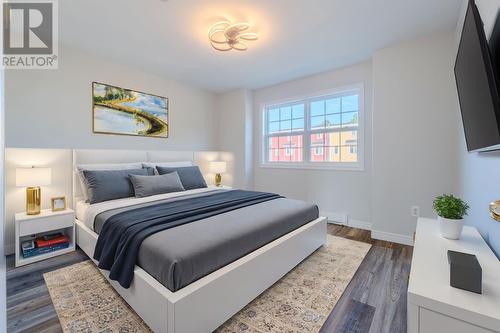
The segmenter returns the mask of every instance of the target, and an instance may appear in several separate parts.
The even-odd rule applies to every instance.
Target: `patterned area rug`
[[[355,273],[372,245],[329,235],[327,245],[319,249],[225,323],[216,332],[232,332],[258,333],[271,332],[318,332]],[[152,332],[141,319],[113,289],[90,260],[44,274],[46,283],[64,332]]]
[[[97,332],[107,333],[138,332],[152,332],[149,328],[127,303],[118,294],[99,271],[92,261],[89,260],[43,274],[50,295],[64,332],[92,333]]]

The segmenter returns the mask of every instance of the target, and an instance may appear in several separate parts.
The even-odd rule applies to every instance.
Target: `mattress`
[[[285,198],[280,198],[231,211],[159,232],[146,238],[140,246],[137,264],[171,291],[176,291],[286,234],[317,218],[319,214],[316,205]],[[201,196],[224,190],[208,188],[161,195],[144,198],[132,198],[122,199],[90,205],[81,203],[77,211],[86,226],[99,233],[108,217],[136,206],[153,205],[155,201],[167,199],[166,203],[196,196]]]

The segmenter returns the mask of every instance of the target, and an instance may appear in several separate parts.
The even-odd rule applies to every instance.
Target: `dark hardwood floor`
[[[377,240],[372,240],[368,231],[333,225],[329,225],[328,230],[330,234],[373,244],[356,273],[321,329],[321,333],[341,332],[358,333],[364,332],[379,333],[406,333],[407,290],[413,247]]]
[[[321,333],[342,332],[350,333],[373,332],[389,333],[406,332],[406,293],[412,254],[412,247],[382,241],[372,240],[369,231],[334,225],[328,225],[328,233],[337,236],[373,244],[370,250],[347,288],[321,329]],[[14,268],[14,256],[7,257],[7,321],[8,332],[62,332],[60,325],[42,276],[43,273],[89,259],[81,250],[20,268]]]
[[[15,268],[14,256],[7,256],[7,332],[62,332],[60,325],[43,278],[43,273],[74,264],[88,259],[88,257],[80,250],[74,252],[29,265]]]

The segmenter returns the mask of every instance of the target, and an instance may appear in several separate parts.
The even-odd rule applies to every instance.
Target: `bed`
[[[109,270],[100,270],[117,291],[155,332],[211,332],[223,323],[314,251],[326,242],[326,219],[318,216],[316,206],[284,198],[273,198],[250,206],[246,206],[156,233],[146,238],[140,248],[137,263],[133,270],[133,281],[125,287],[118,282],[109,278]],[[234,195],[239,192],[226,189],[209,188],[190,190],[180,193],[161,194],[143,198],[124,198],[90,205],[82,201],[75,178],[73,187],[77,230],[77,243],[89,257],[93,257],[99,235],[106,223],[117,214],[126,215],[129,208],[150,210],[154,207],[186,202]],[[140,161],[170,161],[190,159],[198,164],[196,153],[184,152],[170,152],[154,153],[131,151],[74,150],[74,166],[86,163],[108,163]]]

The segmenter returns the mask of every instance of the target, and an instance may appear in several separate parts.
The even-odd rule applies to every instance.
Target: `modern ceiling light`
[[[213,48],[219,51],[228,51],[233,50],[244,51],[249,49],[244,41],[253,41],[258,39],[258,35],[256,33],[244,32],[250,28],[249,23],[238,23],[232,24],[228,21],[222,21],[214,24],[209,30],[208,36]]]

